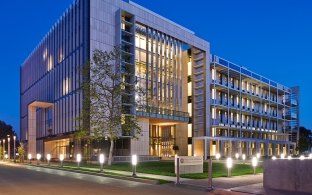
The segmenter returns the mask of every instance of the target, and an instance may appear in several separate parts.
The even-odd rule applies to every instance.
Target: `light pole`
[[[8,137],[8,157],[10,160],[10,137]]]
[[[103,172],[103,165],[105,161],[105,157],[104,154],[100,154],[99,158],[100,166],[100,172]]]
[[[0,146],[2,146],[2,140],[0,140]],[[0,158],[3,158],[1,155]],[[2,152],[1,150],[0,152]],[[2,151],[2,148],[1,149]]]
[[[14,134],[13,138],[14,142],[14,155],[13,153],[14,157],[14,161],[15,163],[16,155],[16,136]]]
[[[227,159],[227,163],[228,173],[228,177],[231,177],[231,169],[233,165],[232,158],[230,157],[228,158]]]
[[[3,139],[3,154],[4,156],[6,151],[5,148],[5,139]]]

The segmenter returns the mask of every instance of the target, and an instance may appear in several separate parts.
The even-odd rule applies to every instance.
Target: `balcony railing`
[[[185,112],[173,110],[161,108],[148,106],[138,105],[136,108],[137,115],[142,116],[148,116],[154,118],[159,118],[171,120],[177,120],[187,122],[189,121],[189,113],[187,112]]]

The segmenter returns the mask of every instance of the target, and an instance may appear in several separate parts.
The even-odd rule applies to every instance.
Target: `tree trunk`
[[[109,153],[108,161],[108,165],[111,165],[112,163],[113,151],[114,145],[114,141],[112,138],[111,141]]]

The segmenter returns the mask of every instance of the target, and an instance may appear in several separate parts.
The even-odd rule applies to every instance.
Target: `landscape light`
[[[137,159],[137,155],[132,155],[132,162],[133,168],[133,172],[132,176],[135,177],[136,177],[136,171]]]
[[[228,157],[230,158],[227,158],[227,163],[228,173],[228,177],[232,176],[231,175],[231,169],[233,165],[232,158]]]
[[[276,156],[272,156],[272,160],[276,160]]]
[[[60,157],[59,158],[61,163],[61,167],[63,167],[64,154],[60,154]]]
[[[299,158],[300,160],[304,160],[305,158],[302,154]]]
[[[52,154],[47,154],[47,157],[48,165],[50,165],[51,155]]]
[[[82,159],[81,154],[77,154],[76,159],[78,164],[78,168],[80,168],[80,163]]]
[[[103,165],[105,161],[105,157],[104,154],[100,154],[99,158],[100,166],[101,166],[100,170],[102,173],[103,169]]]
[[[30,154],[28,154],[28,155],[29,164],[32,158],[32,155]]]
[[[235,155],[236,161],[239,157],[239,154],[237,152]]]
[[[252,160],[252,165],[254,169],[254,174],[256,174],[256,168],[258,164],[258,158],[257,157],[253,157]]]
[[[7,161],[8,157],[8,154],[5,154],[5,158]]]
[[[285,154],[283,153],[280,155],[282,160],[283,159],[285,158]]]
[[[293,159],[292,158],[289,154],[288,159],[289,160]]]
[[[256,156],[257,159],[261,158],[260,157],[260,153],[257,153]]]
[[[220,153],[217,153],[216,155],[216,159],[219,160],[221,156]]]
[[[312,153],[309,154],[309,159],[312,159]]]
[[[37,165],[39,165],[39,162],[41,158],[41,154],[39,153],[38,152],[36,156],[37,158]]]

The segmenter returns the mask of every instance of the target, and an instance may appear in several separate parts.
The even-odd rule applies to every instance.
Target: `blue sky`
[[[227,0],[159,0],[155,1],[147,0],[133,0],[137,3],[196,32],[198,36],[211,42],[211,52],[235,63],[246,67],[253,71],[287,86],[299,85],[301,89],[301,104],[300,113],[301,125],[312,128],[312,120],[310,120],[312,105],[309,100],[312,95],[310,80],[311,69],[312,23],[312,1],[308,0],[237,0],[233,1]],[[19,75],[20,65],[73,0],[11,0],[1,2],[0,15],[0,119],[12,124],[15,130],[19,132]]]

